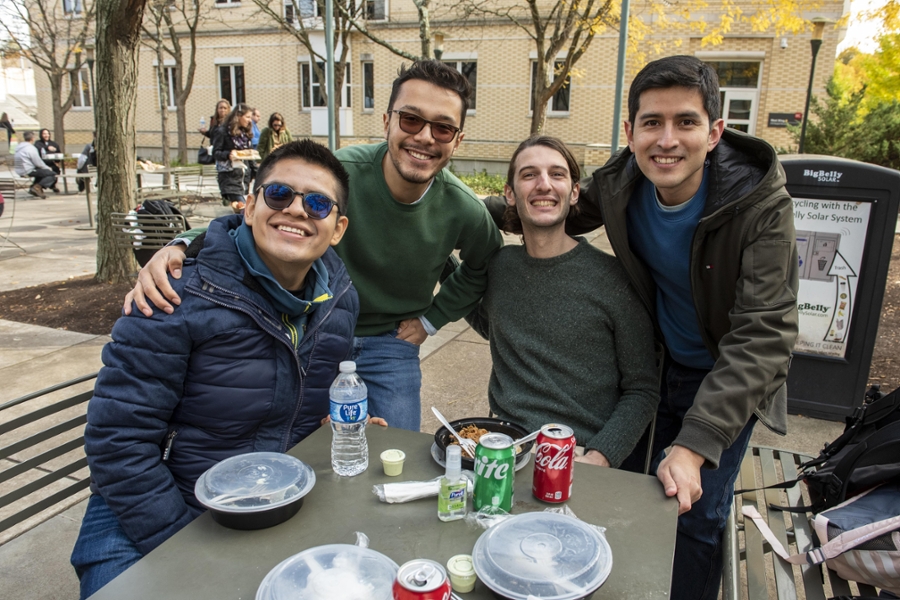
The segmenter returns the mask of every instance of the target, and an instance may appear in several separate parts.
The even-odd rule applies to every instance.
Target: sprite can
[[[473,500],[473,507],[476,512],[486,506],[493,506],[509,513],[512,507],[515,469],[515,451],[512,438],[506,434],[498,433],[489,433],[481,437],[476,448],[474,466],[476,476],[475,480]]]

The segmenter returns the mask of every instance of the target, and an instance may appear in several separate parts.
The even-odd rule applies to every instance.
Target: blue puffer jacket
[[[85,446],[96,492],[101,494],[139,550],[146,554],[202,512],[192,492],[196,480],[206,469],[227,457],[253,451],[286,451],[319,427],[329,408],[328,388],[338,373],[338,363],[348,357],[360,303],[343,264],[330,247],[323,258],[330,275],[329,286],[334,296],[313,312],[295,353],[289,333],[261,287],[245,270],[228,231],[240,225],[242,216],[231,216],[212,222],[207,233],[204,248],[196,259],[186,261],[181,280],[171,281],[183,301],[171,316],[157,310],[150,319],[139,314],[120,318],[112,331],[113,340],[103,348],[103,363],[88,410]]]

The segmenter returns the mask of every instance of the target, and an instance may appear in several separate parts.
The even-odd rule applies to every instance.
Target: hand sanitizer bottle
[[[449,445],[446,450],[446,467],[445,476],[441,478],[438,502],[438,516],[443,522],[463,519],[467,512],[467,481],[461,474],[461,448],[456,445]]]

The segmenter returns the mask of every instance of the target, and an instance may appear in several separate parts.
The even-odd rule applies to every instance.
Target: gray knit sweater
[[[490,408],[498,417],[522,424],[530,432],[551,421],[568,425],[574,429],[578,444],[601,452],[615,468],[630,454],[655,411],[658,403],[658,382],[650,317],[629,283],[626,273],[615,258],[591,246],[584,238],[578,238],[578,247],[558,257],[543,260],[530,257],[523,246],[504,246],[489,262],[488,288],[480,305],[467,319],[477,332],[490,341],[493,364],[489,387]]]

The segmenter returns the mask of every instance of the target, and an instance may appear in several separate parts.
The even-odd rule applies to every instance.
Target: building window
[[[164,68],[164,73],[167,89],[167,107],[172,110],[176,109],[175,94],[175,67],[169,66]],[[160,97],[163,95],[161,85],[158,90]]]
[[[386,17],[385,0],[366,0],[365,4],[366,12],[366,20],[384,20]]]
[[[301,109],[307,109],[313,107],[322,107],[327,106],[326,100],[321,93],[321,85],[315,69],[312,68],[311,63],[303,61],[299,63],[300,71],[301,101]],[[340,103],[340,108],[348,108],[351,106],[350,93],[350,65],[346,64],[342,93]],[[316,62],[323,71],[325,67],[325,62]]]
[[[243,65],[221,65],[218,67],[219,75],[219,97],[228,100],[232,107],[239,103],[245,102],[244,77],[244,70]]]
[[[374,65],[372,61],[367,61],[362,63],[363,87],[363,108],[367,110],[373,110],[375,106],[374,91]]]
[[[75,91],[73,107],[92,107],[90,83],[90,77],[87,67],[70,72],[70,84]]]
[[[319,3],[315,0],[285,0],[284,7],[284,16],[285,22],[292,25],[297,23],[299,18],[312,18],[319,17]]]
[[[63,0],[63,10],[66,15],[81,15],[83,12],[83,4],[82,0]]]
[[[235,5],[239,5],[241,4],[240,0],[215,0],[215,4],[218,6]]]
[[[726,127],[742,131],[754,135],[759,94],[760,62],[746,62],[722,61],[724,62],[708,62],[717,72],[719,79],[721,99],[722,115]]]
[[[458,70],[462,75],[466,77],[469,82],[471,90],[471,94],[469,100],[469,110],[476,110],[477,74],[477,62],[473,61],[462,61],[446,60],[444,62]]]
[[[570,109],[570,104],[571,80],[568,74],[563,85],[553,96],[548,103],[548,111],[551,113],[568,113]],[[530,103],[530,110],[534,111],[534,104],[533,97],[535,82],[537,75],[537,62],[532,60],[531,94]],[[561,69],[564,65],[564,61],[555,61],[554,65],[555,69]]]

